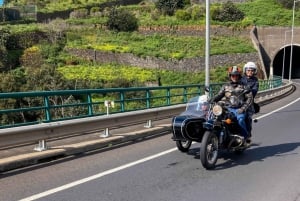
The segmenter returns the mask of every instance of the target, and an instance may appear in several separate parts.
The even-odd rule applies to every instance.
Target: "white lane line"
[[[35,195],[19,200],[20,201],[30,201],[38,199],[67,189],[87,182],[90,181],[97,179],[109,174],[128,168],[136,165],[159,157],[172,152],[179,149],[176,147],[154,155],[126,164],[113,169],[109,170],[103,172],[86,178],[72,182],[68,184],[52,189],[49,190]]]
[[[75,181],[70,183],[44,192],[19,200],[20,201],[32,201],[37,199],[42,198],[47,196],[73,187],[102,177],[119,171],[142,163],[167,154],[172,152],[178,150],[176,146],[175,148],[170,149],[160,153],[132,162],[103,172],[83,179]],[[300,98],[299,98],[286,105],[271,112],[261,116],[255,119],[261,119],[287,107],[300,100]]]
[[[272,114],[281,110],[291,105],[300,100],[300,98],[297,98],[297,99],[284,106],[277,109],[271,112],[258,117],[258,118],[255,119],[261,119]]]

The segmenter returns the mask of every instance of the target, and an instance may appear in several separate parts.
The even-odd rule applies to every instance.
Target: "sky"
[[[3,1],[5,0],[0,0],[0,5],[3,5]]]

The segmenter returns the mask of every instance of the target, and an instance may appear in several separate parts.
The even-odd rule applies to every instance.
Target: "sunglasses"
[[[231,77],[239,77],[239,75],[231,75]]]
[[[248,72],[254,72],[254,70],[250,69],[245,70]]]

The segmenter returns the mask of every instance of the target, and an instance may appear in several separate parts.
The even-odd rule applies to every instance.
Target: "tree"
[[[178,9],[180,9],[184,8],[184,1],[182,0],[158,0],[155,4],[156,8],[165,15],[173,16],[175,11]]]
[[[227,1],[229,2],[224,3],[222,7],[217,9],[212,12],[212,19],[218,21],[224,22],[235,21],[239,21],[243,19],[245,15],[242,11],[240,11],[231,1]]]
[[[284,7],[288,9],[292,9],[293,7],[293,0],[278,0],[276,1]]]
[[[107,20],[106,25],[107,26],[109,30],[129,32],[138,30],[138,19],[132,14],[128,11],[122,9],[118,9],[114,8],[110,11],[108,18],[108,22]]]

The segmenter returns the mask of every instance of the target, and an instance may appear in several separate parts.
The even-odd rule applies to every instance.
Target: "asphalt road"
[[[217,169],[208,171],[203,168],[199,159],[199,152],[200,144],[195,143],[188,154],[182,153],[177,150],[170,134],[149,139],[112,149],[95,151],[13,171],[2,173],[0,177],[0,201],[22,200],[65,201],[161,201],[248,201],[300,201],[300,126],[299,122],[300,112],[300,91],[298,86],[297,91],[290,96],[274,103],[262,107],[260,113],[257,117],[259,121],[253,127],[253,146],[242,155],[236,155],[232,153],[223,153],[217,164]],[[282,106],[286,107],[278,110]]]

